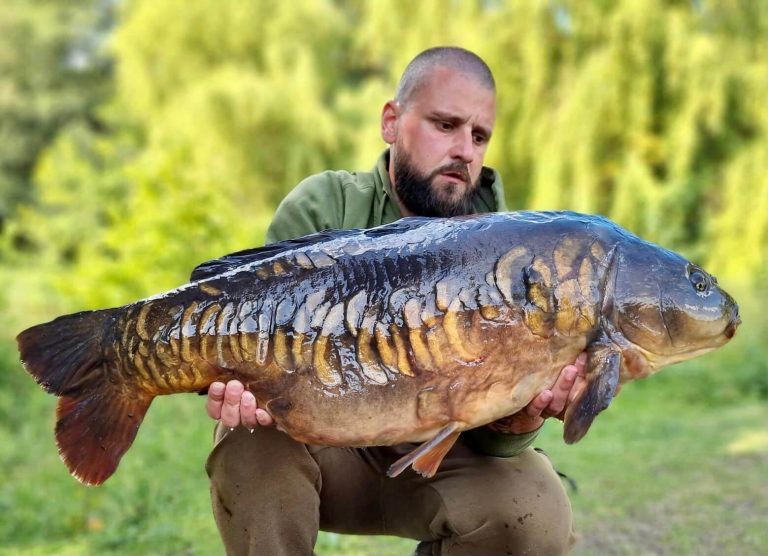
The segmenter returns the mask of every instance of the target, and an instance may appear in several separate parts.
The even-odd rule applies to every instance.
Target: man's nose
[[[461,129],[455,134],[450,155],[453,159],[457,159],[464,163],[468,164],[472,162],[475,154],[473,137],[471,129]]]

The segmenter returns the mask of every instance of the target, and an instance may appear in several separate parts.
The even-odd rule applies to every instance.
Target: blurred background
[[[277,202],[305,176],[327,169],[369,170],[384,147],[378,131],[380,111],[408,61],[426,47],[450,44],[474,50],[492,66],[499,93],[498,119],[487,160],[504,178],[509,208],[568,209],[607,215],[629,229],[703,264],[740,303],[744,322],[734,341],[717,352],[626,388],[581,444],[565,447],[560,423],[548,423],[538,442],[577,486],[568,486],[580,535],[577,554],[764,554],[768,549],[768,346],[768,292],[768,0],[545,0],[411,1],[313,0],[5,0],[0,15],[0,514],[0,554],[28,555],[123,554],[207,555],[223,553],[209,507],[205,463],[213,431],[200,397],[178,396],[157,400],[116,475],[101,488],[88,488],[74,481],[58,458],[53,437],[55,399],[41,391],[19,365],[13,337],[23,328],[68,312],[121,304],[179,286],[199,262],[260,244]],[[406,555],[415,547],[414,541],[321,534],[318,555]]]

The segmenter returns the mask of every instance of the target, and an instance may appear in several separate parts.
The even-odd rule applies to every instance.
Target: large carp
[[[76,313],[26,330],[17,337],[22,363],[47,392],[60,396],[56,437],[62,457],[73,475],[87,484],[101,484],[116,470],[155,395],[202,391],[215,380],[241,379],[287,434],[304,443],[343,446],[383,445],[427,441],[389,469],[392,476],[412,464],[416,470],[430,477],[461,431],[486,424],[520,410],[541,391],[552,386],[561,369],[587,350],[586,387],[565,413],[564,439],[571,444],[585,435],[596,414],[608,406],[619,384],[649,375],[665,365],[703,354],[729,341],[740,322],[736,303],[705,271],[678,255],[642,240],[604,218],[568,212],[518,212],[445,219],[410,218],[369,230],[328,231],[228,256],[199,266],[185,286],[120,308]]]

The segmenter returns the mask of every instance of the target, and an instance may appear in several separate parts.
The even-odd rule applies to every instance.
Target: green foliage
[[[32,200],[7,224],[0,260],[15,265],[14,274],[43,273],[40,285],[75,309],[116,304],[178,285],[203,260],[260,243],[274,206],[303,176],[329,168],[369,168],[382,146],[377,123],[380,107],[391,95],[400,71],[415,53],[434,44],[455,43],[479,52],[495,70],[499,92],[498,122],[488,159],[504,176],[512,207],[565,208],[606,214],[634,231],[707,264],[726,283],[756,284],[766,278],[768,219],[768,67],[763,62],[768,51],[767,16],[756,4],[719,1],[697,4],[670,1],[574,2],[461,2],[446,11],[440,1],[380,3],[334,2],[279,3],[200,0],[195,2],[135,0],[121,5],[110,44],[115,70],[115,95],[85,124],[66,126],[37,159]],[[28,7],[29,20],[46,29],[53,11]],[[55,105],[65,106],[67,96],[62,92]],[[62,53],[63,35],[55,35]]]
[[[723,277],[734,280],[765,272],[768,223],[764,204],[768,201],[768,110],[763,99],[768,98],[768,34],[734,32],[735,19],[745,9],[755,17],[747,26],[766,25],[765,9],[727,2],[705,3],[698,10],[689,3],[628,1],[614,3],[558,2],[553,18],[551,3],[510,3],[498,17],[512,24],[507,44],[489,56],[499,77],[501,91],[509,90],[512,98],[501,100],[500,127],[492,157],[507,182],[512,182],[511,199],[534,208],[564,208],[605,214],[644,237],[682,251],[715,269]],[[737,230],[748,230],[747,243]]]
[[[97,104],[103,101],[110,89],[110,68],[99,47],[110,16],[105,2],[96,7],[92,0],[80,0],[63,3],[51,0],[31,2],[27,0],[7,0],[0,11],[0,146],[0,227],[12,213],[17,203],[31,199],[29,182],[38,158],[57,132],[72,122],[87,123]]]
[[[723,445],[763,416],[767,392],[765,295],[755,291],[768,277],[768,14],[764,2],[652,0],[545,0],[407,1],[135,0],[120,2],[113,19],[108,1],[12,0],[0,13],[0,308],[5,339],[27,326],[69,311],[120,304],[180,285],[199,262],[260,244],[276,204],[303,176],[330,168],[368,169],[384,146],[378,132],[379,114],[406,63],[420,50],[439,44],[458,44],[480,53],[493,69],[499,93],[497,124],[487,161],[502,173],[511,208],[565,208],[606,214],[637,233],[704,262],[743,305],[744,323],[734,342],[716,354],[632,386],[620,397],[617,426],[565,460],[600,504],[576,497],[576,507],[592,551],[605,553],[600,538],[616,540],[617,553],[644,548],[640,520],[663,532],[653,540],[680,553],[697,553],[698,535],[720,530],[720,499],[733,507],[765,509],[739,484],[760,484],[765,450],[742,457],[723,456]],[[8,479],[0,486],[1,538],[13,540],[8,553],[213,554],[221,551],[208,506],[202,463],[209,449],[210,427],[199,399],[162,400],[152,412],[114,482],[99,490],[84,489],[68,478],[55,453],[51,430],[54,405],[20,370],[12,344],[0,342],[0,459]],[[323,535],[319,550],[326,554],[406,553],[411,545]],[[757,523],[749,511],[735,527],[746,540],[715,540],[722,553],[747,552],[757,546]],[[699,512],[700,519],[681,517],[687,504],[716,510]],[[728,465],[720,494],[712,477]],[[605,530],[620,515],[619,532]],[[680,490],[680,481],[704,486]],[[639,439],[624,430],[644,430]]]

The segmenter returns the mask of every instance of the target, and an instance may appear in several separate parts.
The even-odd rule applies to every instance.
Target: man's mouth
[[[465,177],[460,173],[456,172],[444,172],[442,175],[446,177],[451,178],[455,180],[465,182],[467,181]]]
[[[467,184],[469,183],[470,179],[468,172],[465,167],[459,168],[452,167],[454,168],[443,168],[438,170],[437,174],[448,178],[454,181],[462,183]]]

